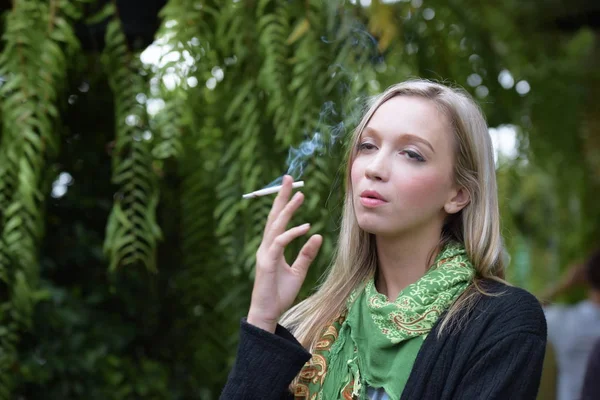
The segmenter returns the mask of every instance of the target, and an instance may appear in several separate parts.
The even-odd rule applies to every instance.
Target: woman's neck
[[[390,301],[394,301],[402,290],[422,277],[435,259],[439,250],[440,230],[432,230],[428,232],[422,232],[395,238],[376,236],[375,240],[377,249],[378,263],[377,273],[375,282],[378,292],[386,295]]]

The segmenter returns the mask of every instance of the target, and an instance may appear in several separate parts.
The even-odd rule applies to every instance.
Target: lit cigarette
[[[271,194],[279,192],[283,186],[279,185],[280,186],[276,186],[260,190],[245,194],[243,196],[244,199],[251,198],[268,195]],[[304,181],[298,181],[292,183],[292,188],[299,188],[304,186]]]

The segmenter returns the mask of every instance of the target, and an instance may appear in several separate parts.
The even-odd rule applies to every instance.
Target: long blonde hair
[[[479,294],[487,294],[479,283],[485,278],[503,281],[504,268],[493,151],[487,125],[481,110],[466,91],[425,80],[410,80],[390,87],[383,93],[373,99],[367,111],[353,133],[347,155],[346,178],[346,190],[340,231],[336,253],[325,277],[315,293],[286,312],[281,319],[281,324],[287,327],[308,350],[312,351],[324,328],[333,322],[345,308],[346,300],[353,290],[366,282],[376,272],[377,260],[374,236],[359,227],[353,209],[350,175],[351,166],[356,154],[356,145],[364,128],[380,105],[394,96],[413,96],[433,101],[450,122],[456,145],[454,176],[456,183],[466,189],[470,196],[470,202],[463,210],[447,219],[442,232],[440,246],[451,240],[457,240],[464,244],[468,256],[476,270],[476,277],[472,285],[451,307],[442,321],[438,333],[442,332],[459,312],[471,306]]]

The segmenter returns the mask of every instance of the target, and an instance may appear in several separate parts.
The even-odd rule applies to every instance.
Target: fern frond
[[[0,59],[0,70],[9,80],[0,90],[2,96],[3,134],[2,138],[0,192],[0,226],[1,230],[0,247],[0,280],[9,287],[8,301],[1,305],[11,310],[0,314],[0,324],[5,330],[0,340],[0,387],[0,399],[8,399],[10,395],[10,369],[14,368],[15,348],[18,338],[18,330],[29,328],[34,307],[37,300],[36,288],[38,284],[38,246],[44,234],[44,211],[49,179],[47,166],[59,153],[60,135],[57,104],[65,85],[68,57],[78,50],[79,44],[72,27],[72,17],[78,17],[75,12],[82,2],[77,1],[69,4],[63,1],[53,0],[48,4],[30,0],[16,1],[8,17],[4,36],[5,46]]]
[[[182,98],[172,99],[166,104],[164,109],[160,111],[160,115],[154,119],[156,131],[160,133],[152,152],[153,158],[160,159],[179,158],[183,150],[183,146],[181,142],[182,129],[181,125],[182,115],[182,108],[186,103],[182,100],[186,97],[182,96]]]
[[[286,40],[290,36],[289,7],[286,3],[268,0],[263,0],[258,4],[256,17],[258,21],[260,51],[263,63],[258,74],[258,84],[266,92],[268,117],[273,118],[273,123],[277,132],[288,132],[287,117],[290,101],[287,85],[289,78],[289,59],[290,50]],[[286,137],[280,133],[278,137]],[[272,7],[276,10],[271,11]]]
[[[180,202],[181,218],[181,244],[182,266],[175,281],[182,302],[192,315],[196,316],[185,329],[191,335],[202,338],[201,342],[193,341],[187,350],[194,355],[195,371],[205,377],[198,382],[204,390],[216,388],[225,379],[228,368],[227,360],[220,356],[233,344],[228,336],[238,321],[231,319],[225,320],[223,310],[217,309],[215,299],[222,298],[222,286],[231,284],[231,271],[221,252],[214,228],[216,224],[213,211],[217,203],[216,188],[218,177],[211,162],[214,157],[214,139],[197,141],[188,137],[184,149],[184,156],[181,161],[180,173],[182,177]],[[214,362],[208,365],[203,361],[213,358]],[[203,141],[207,144],[209,148],[202,146]]]
[[[214,38],[214,45],[226,54],[235,54],[238,59],[244,59],[251,55],[251,48],[246,44],[251,43],[256,43],[256,29],[245,29],[253,19],[252,8],[242,2],[237,2],[232,0],[228,0],[219,10]],[[239,33],[243,28],[244,34]]]
[[[115,99],[116,138],[113,159],[113,173],[112,180],[118,187],[118,191],[115,195],[115,201],[107,224],[104,250],[110,261],[110,270],[115,271],[119,266],[144,265],[149,271],[156,271],[156,244],[162,234],[156,220],[156,210],[159,199],[157,177],[152,166],[153,158],[151,152],[150,133],[147,129],[147,117],[145,108],[136,102],[136,96],[146,91],[146,85],[142,77],[137,73],[139,66],[139,58],[130,53],[119,19],[115,18],[108,23],[106,34],[106,45],[103,56],[103,60]]]
[[[305,17],[308,25],[306,32],[294,43],[291,71],[291,77],[289,81],[288,88],[291,97],[294,101],[290,108],[291,112],[288,118],[288,127],[294,134],[283,132],[278,132],[278,140],[282,140],[282,145],[289,146],[295,145],[299,134],[303,133],[308,134],[316,127],[321,106],[327,101],[327,94],[323,90],[329,81],[330,74],[328,69],[332,60],[328,59],[331,50],[323,48],[323,38],[327,37],[326,31],[322,31],[324,20],[320,7],[325,7],[320,4],[311,4],[307,9]]]
[[[58,94],[65,85],[67,56],[78,50],[78,42],[70,25],[59,3],[55,1],[45,6],[33,1],[21,1],[16,4],[8,23],[5,38],[7,44],[0,60],[1,69],[11,77],[9,82],[0,89],[0,93],[7,97],[2,105],[4,118],[3,157],[9,162],[3,166],[8,177],[0,188],[0,201],[6,203],[3,228],[5,242],[30,271],[29,278],[34,280],[36,259],[36,246],[43,234],[43,213],[46,184],[45,165],[55,157],[59,150],[59,131],[56,127]]]
[[[214,213],[216,220],[215,232],[232,282],[238,282],[238,296],[223,298],[222,307],[239,307],[243,309],[249,298],[250,287],[247,278],[253,271],[256,250],[261,239],[271,198],[260,198],[250,201],[241,199],[242,194],[259,188],[281,174],[283,165],[277,161],[284,157],[273,141],[273,123],[260,117],[266,114],[267,98],[256,77],[262,62],[258,55],[256,10],[241,3],[232,2],[219,16],[217,33],[215,39],[218,50],[224,54],[235,54],[237,61],[228,66],[226,77],[222,84],[215,90],[216,104],[227,105],[218,120],[221,125],[223,149],[219,156],[217,174],[219,183],[216,189],[217,204]]]
[[[202,73],[208,71],[217,64],[211,54],[209,44],[212,39],[213,31],[211,22],[217,12],[213,5],[208,2],[202,2],[186,0],[170,0],[160,12],[162,23],[158,31],[153,45],[160,49],[161,55],[158,65],[154,65],[151,69],[156,87],[151,88],[151,92],[158,92],[165,102],[165,107],[151,121],[158,133],[153,150],[154,157],[158,159],[178,158],[182,153],[182,134],[184,127],[186,110],[189,110],[188,93],[190,86],[188,78],[206,80]],[[165,88],[163,84],[165,78],[175,82],[175,87]]]

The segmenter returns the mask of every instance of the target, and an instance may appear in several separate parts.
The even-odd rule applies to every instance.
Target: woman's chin
[[[374,223],[373,221],[360,221],[359,220],[358,225],[360,228],[368,233],[376,235],[384,233],[382,229],[381,224]]]
[[[359,218],[357,221],[360,228],[364,231],[371,234],[383,237],[395,237],[402,234],[403,230],[402,227],[396,226],[391,225],[389,220],[384,221],[380,220],[366,219]]]

